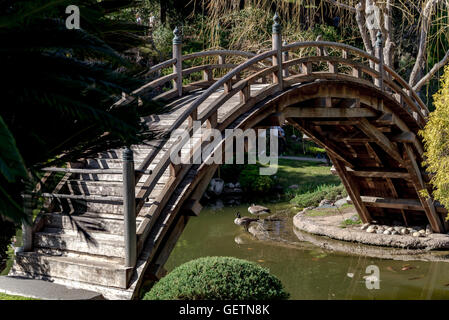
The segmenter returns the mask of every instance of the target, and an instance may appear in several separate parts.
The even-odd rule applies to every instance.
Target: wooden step
[[[80,227],[88,232],[102,232],[119,235],[124,235],[124,223],[123,216],[116,215],[112,218],[101,218],[97,216],[92,217],[92,216],[60,214],[56,214],[44,214],[46,221],[46,226],[52,228],[56,228],[69,230],[73,232],[77,232]],[[142,219],[138,217],[136,220],[138,224]]]
[[[38,248],[46,248],[63,250],[101,256],[123,258],[125,255],[124,240],[123,236],[109,234],[96,232],[89,232],[89,235],[93,238],[95,242],[89,242],[83,237],[81,233],[63,229],[59,229],[45,228],[44,230],[34,234],[34,246]]]
[[[69,180],[67,183],[70,193],[76,195],[90,195],[109,196],[113,196],[122,197],[123,193],[123,183],[118,182],[106,183],[104,182],[100,183],[93,181]],[[160,191],[164,188],[165,184],[161,183],[157,183],[153,190]],[[135,190],[136,194],[137,194],[143,184],[142,180],[137,186]]]
[[[120,266],[124,266],[126,260],[123,258],[108,256],[104,256],[94,255],[66,250],[51,248],[34,248],[33,251],[40,254],[58,257],[59,256],[74,258],[84,261],[96,261],[106,263],[115,264]]]
[[[93,284],[117,287],[118,288],[127,288],[127,280],[132,269],[127,269],[120,265],[96,261],[84,260],[71,257],[46,255],[34,252],[22,252],[16,254],[16,259],[11,271],[11,273],[25,274],[31,277],[40,276],[55,277]]]
[[[73,198],[74,197],[80,197],[78,196],[73,196],[72,199],[69,199],[70,195],[65,195],[68,197],[64,199],[58,198],[53,199],[53,203],[55,204],[55,211],[60,211],[68,213],[77,212],[94,212],[123,215],[123,204],[121,200],[119,201],[102,200],[101,197],[93,197],[89,200],[81,199],[77,199]],[[141,214],[148,213],[154,201],[154,198],[149,198],[141,210]]]

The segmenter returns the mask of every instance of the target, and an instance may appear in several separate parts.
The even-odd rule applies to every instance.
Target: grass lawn
[[[277,182],[285,189],[292,185],[298,185],[298,192],[305,191],[310,191],[321,185],[338,185],[341,183],[339,177],[331,174],[330,167],[325,164],[316,162],[302,161],[283,159],[279,159],[278,167],[278,171],[275,175],[277,176]]]
[[[0,300],[40,300],[38,299],[37,299],[26,297],[11,295],[6,294],[2,293],[0,293]]]
[[[349,212],[354,211],[354,205],[350,204],[345,204],[339,208],[339,211],[335,208],[331,208],[315,209],[305,212],[305,216],[315,217],[326,216],[336,215],[343,214]]]
[[[284,190],[287,198],[293,204],[298,207],[303,208],[311,206],[318,206],[321,200],[325,199],[332,200],[336,200],[337,196],[344,197],[347,195],[338,176],[331,175],[330,167],[323,163],[308,161],[303,161],[284,159],[279,159],[278,168],[276,175],[276,181]],[[296,184],[297,188],[293,189],[288,187]]]

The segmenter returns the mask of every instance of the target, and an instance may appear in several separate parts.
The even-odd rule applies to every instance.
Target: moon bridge
[[[445,209],[433,200],[429,177],[422,166],[423,148],[418,132],[425,126],[429,111],[417,94],[394,70],[383,64],[381,40],[375,56],[345,44],[323,41],[282,44],[280,31],[274,28],[272,49],[259,54],[230,50],[212,50],[182,55],[180,36],[176,34],[173,46],[173,58],[152,67],[147,74],[151,81],[116,103],[121,105],[142,95],[165,102],[170,110],[167,114],[149,115],[144,118],[150,128],[160,130],[169,135],[179,128],[187,132],[193,143],[185,146],[184,156],[190,159],[198,149],[205,150],[212,142],[192,126],[197,120],[203,128],[213,128],[223,133],[225,129],[265,128],[286,123],[296,127],[326,151],[333,164],[332,172],[339,176],[363,222],[377,221],[386,224],[398,221],[406,225],[429,223],[434,232],[446,232]],[[47,198],[46,210],[38,215],[32,227],[24,227],[24,251],[17,254],[11,274],[54,281],[68,286],[98,291],[108,298],[130,299],[136,297],[143,281],[148,278],[157,279],[164,274],[163,266],[189,219],[201,212],[200,200],[218,165],[207,161],[213,153],[202,164],[192,164],[192,160],[175,165],[170,156],[178,139],[172,138],[151,141],[123,150],[111,150],[77,163],[70,163],[64,168],[46,168],[39,194]],[[219,142],[214,141],[215,151],[225,146],[227,139],[224,134]],[[53,188],[48,182],[59,174],[63,176]],[[80,228],[90,235],[90,241],[80,237]]]

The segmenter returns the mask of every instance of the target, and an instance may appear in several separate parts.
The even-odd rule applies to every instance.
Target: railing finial
[[[379,30],[376,36],[376,40],[375,47],[379,48],[382,47],[383,41],[382,36],[383,38],[382,32]]]
[[[122,156],[124,161],[133,161],[133,151],[129,148],[131,147],[125,146],[124,151],[123,149]]]
[[[173,31],[174,36],[173,39],[173,44],[181,44],[182,42],[182,33],[180,29],[179,29],[177,25]]]
[[[280,33],[281,29],[280,18],[277,13],[276,11],[274,17],[273,15],[273,20],[272,31],[275,35],[276,34]]]

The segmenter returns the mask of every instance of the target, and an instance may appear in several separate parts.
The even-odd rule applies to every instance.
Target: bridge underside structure
[[[433,201],[428,176],[422,167],[423,147],[417,132],[425,126],[428,110],[417,95],[400,76],[383,64],[381,56],[373,56],[359,49],[333,42],[303,42],[281,45],[280,33],[273,33],[273,50],[256,55],[244,52],[224,50],[208,51],[181,56],[179,41],[174,41],[173,58],[152,68],[149,73],[154,75],[166,68],[173,68],[173,73],[157,77],[134,93],[143,95],[173,83],[172,89],[161,93],[155,99],[167,101],[170,113],[145,118],[149,126],[170,133],[177,129],[186,129],[193,142],[193,150],[209,148],[210,140],[194,130],[193,121],[201,121],[203,128],[215,128],[224,134],[214,150],[223,147],[226,141],[224,129],[266,128],[287,123],[293,125],[325,149],[333,164],[332,171],[339,176],[363,222],[376,221],[385,225],[399,220],[405,225],[430,224],[434,232],[446,232],[445,209]],[[201,210],[200,200],[218,165],[205,162],[198,164],[174,164],[169,157],[176,139],[149,141],[146,145],[133,146],[135,171],[131,180],[123,174],[123,150],[111,150],[77,164],[69,164],[67,168],[46,168],[45,180],[57,173],[64,173],[56,188],[40,194],[49,198],[46,210],[40,214],[31,228],[24,228],[28,242],[16,258],[10,274],[62,283],[68,286],[96,291],[111,299],[135,299],[145,278],[157,279],[164,274],[163,266],[190,217],[198,215]],[[203,79],[183,86],[182,79],[199,72],[203,74]],[[183,62],[207,58],[209,63],[183,68]],[[81,227],[88,231],[94,242],[87,241],[76,230]],[[125,198],[124,184],[134,183],[135,187]],[[183,153],[189,159],[194,152]],[[424,196],[421,190],[426,190],[430,196]],[[129,227],[133,222],[136,226],[136,231]],[[136,261],[128,259],[135,254]]]

